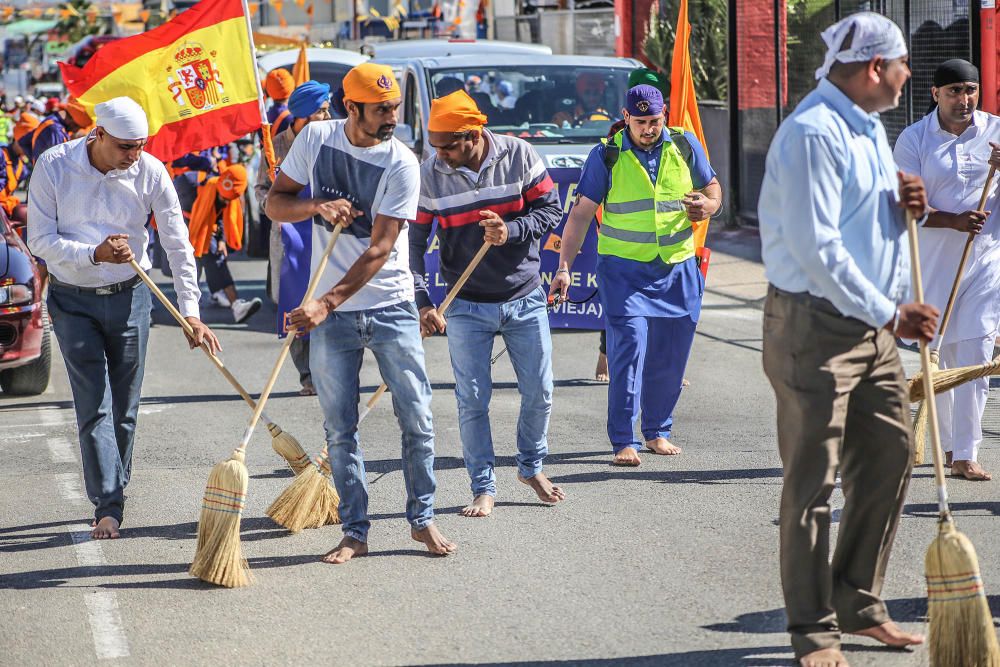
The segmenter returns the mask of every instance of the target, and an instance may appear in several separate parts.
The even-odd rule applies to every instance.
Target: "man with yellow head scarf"
[[[346,120],[311,122],[298,134],[281,166],[266,200],[266,214],[273,220],[288,222],[313,219],[312,267],[315,272],[336,223],[344,226],[317,285],[316,297],[290,313],[290,327],[310,332],[310,365],[313,381],[325,418],[324,424],[335,485],[341,497],[339,509],[344,536],[339,545],[322,560],[337,565],[368,553],[367,539],[370,526],[364,463],[358,439],[359,372],[365,348],[371,348],[390,392],[402,435],[402,460],[407,479],[406,513],[413,539],[423,543],[433,555],[447,555],[457,548],[438,531],[433,512],[436,483],[433,470],[434,448],[430,384],[426,373],[412,278],[408,262],[408,221],[416,217],[419,188],[419,165],[411,150],[393,137],[401,95],[391,68],[366,62],[352,69],[343,80],[343,103],[348,115]],[[299,197],[308,185],[311,197]]]
[[[547,431],[552,399],[551,342],[545,296],[540,277],[540,239],[556,228],[562,217],[559,194],[534,148],[522,139],[494,134],[485,129],[487,119],[464,89],[432,101],[428,140],[437,153],[422,164],[419,209],[410,233],[410,264],[417,287],[416,296],[425,335],[446,331],[446,322],[430,301],[424,274],[424,256],[427,251],[432,221],[437,217],[441,273],[450,288],[486,241],[492,246],[447,311],[450,353],[455,377],[464,458],[470,475],[473,500],[462,512],[463,517],[486,517],[492,512],[496,491],[495,460],[488,414],[491,382],[491,354],[495,335],[502,334],[516,372],[522,401],[517,430],[518,479],[532,488],[544,503],[556,503],[566,498],[562,490],[552,484],[541,469],[547,450]]]
[[[209,289],[215,304],[230,308],[236,323],[244,322],[260,309],[262,303],[260,298],[246,300],[239,298],[235,283],[227,264],[229,250],[241,250],[244,218],[242,200],[249,180],[243,165],[231,165],[222,169],[217,177],[201,171],[188,171],[177,176],[173,181],[184,217],[188,223],[190,237],[200,274],[203,270]]]

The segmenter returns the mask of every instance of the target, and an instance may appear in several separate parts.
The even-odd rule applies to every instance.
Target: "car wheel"
[[[51,367],[51,324],[46,310],[43,310],[44,331],[41,347],[41,354],[37,359],[29,364],[0,372],[0,385],[5,393],[15,395],[38,395],[45,391],[49,383]]]

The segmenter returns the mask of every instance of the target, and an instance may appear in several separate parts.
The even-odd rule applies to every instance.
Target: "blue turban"
[[[310,80],[295,88],[288,101],[288,107],[291,114],[294,118],[306,118],[320,110],[324,102],[329,101],[330,89],[329,85]]]
[[[664,110],[664,103],[662,93],[656,88],[647,84],[640,84],[628,90],[626,97],[626,101],[625,108],[630,115],[641,117],[656,116],[662,114]]]

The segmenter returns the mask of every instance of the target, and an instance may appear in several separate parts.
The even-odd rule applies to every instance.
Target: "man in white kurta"
[[[931,345],[940,345],[940,367],[953,368],[990,362],[1000,319],[1000,221],[997,202],[998,178],[993,179],[983,214],[976,211],[991,164],[1000,166],[1000,148],[991,140],[1000,141],[1000,117],[976,110],[979,96],[979,72],[968,62],[956,59],[944,62],[936,72],[932,94],[937,105],[930,113],[900,134],[893,152],[899,169],[923,177],[932,213],[919,232],[920,254],[926,301],[944,312],[969,232],[976,234],[943,340],[937,340]],[[977,462],[977,452],[982,439],[981,422],[989,390],[988,377],[968,382],[936,397],[943,446],[949,457],[953,475],[967,479],[984,481],[992,478]]]

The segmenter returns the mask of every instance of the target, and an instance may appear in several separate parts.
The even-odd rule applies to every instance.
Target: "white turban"
[[[147,117],[141,106],[129,97],[118,97],[98,104],[94,108],[96,118],[95,125],[103,127],[106,132],[117,139],[132,141],[146,139],[149,134]]]
[[[901,30],[894,22],[879,14],[871,12],[862,12],[848,16],[824,30],[821,36],[828,48],[823,65],[815,71],[816,80],[827,77],[834,62],[848,63],[869,61],[879,56],[888,60],[899,58],[907,55],[906,43]],[[845,39],[854,30],[850,47],[840,50]]]

